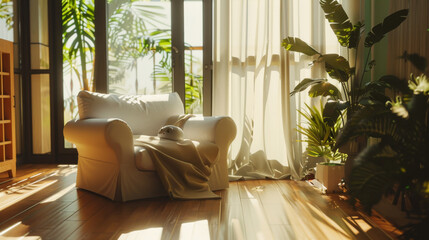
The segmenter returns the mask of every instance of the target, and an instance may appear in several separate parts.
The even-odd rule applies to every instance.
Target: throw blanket
[[[218,148],[215,144],[206,141],[202,142],[193,141],[186,139],[179,141],[174,141],[157,137],[142,135],[134,141],[134,145],[142,146],[146,148],[151,156],[158,174],[165,189],[172,198],[181,199],[196,199],[221,198],[212,192],[208,184],[208,180],[211,173],[212,166],[216,161],[218,154]]]

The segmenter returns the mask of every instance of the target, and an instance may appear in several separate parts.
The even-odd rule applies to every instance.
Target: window
[[[63,0],[61,8],[62,30],[62,53],[63,57],[62,70],[62,116],[57,120],[63,124],[78,116],[77,109],[76,96],[80,89],[102,91],[119,94],[153,94],[168,93],[174,91],[178,92],[185,104],[185,108],[188,113],[211,115],[211,109],[211,1],[166,1],[112,0],[108,1],[88,0]],[[71,143],[64,141],[64,152],[73,147]],[[100,61],[102,54],[106,55],[107,61],[105,65]],[[95,77],[100,70],[105,73],[97,75],[102,77]],[[100,41],[104,41],[106,45],[99,45]],[[98,26],[105,24],[104,30]],[[57,137],[62,139],[62,134]]]

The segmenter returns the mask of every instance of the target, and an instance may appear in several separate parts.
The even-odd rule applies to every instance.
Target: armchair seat
[[[113,200],[126,201],[144,198],[149,198],[168,195],[164,189],[150,155],[143,146],[134,146],[134,140],[141,135],[156,136],[159,129],[167,123],[169,119],[176,118],[184,113],[183,103],[177,93],[157,95],[123,95],[105,94],[82,91],[77,95],[79,114],[79,119],[69,121],[64,128],[64,138],[75,144],[78,154],[78,168],[76,186],[104,196]],[[229,146],[236,134],[236,126],[232,119],[226,116],[206,117],[199,116],[188,119],[183,126],[184,138],[196,141],[209,141],[217,145],[219,151],[208,182],[212,191],[228,188],[227,155]]]

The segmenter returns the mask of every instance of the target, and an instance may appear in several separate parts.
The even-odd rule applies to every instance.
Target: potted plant
[[[341,4],[334,0],[319,0],[320,5],[323,10],[328,21],[341,46],[347,49],[347,56],[352,56],[356,59],[352,62],[357,63],[364,62],[363,66],[358,69],[356,66],[351,66],[348,59],[337,54],[327,54],[319,52],[298,37],[288,37],[282,40],[282,45],[286,50],[304,54],[313,58],[311,66],[322,64],[327,74],[333,80],[329,80],[324,76],[317,78],[305,78],[297,85],[291,93],[291,96],[308,89],[308,93],[310,97],[324,96],[329,98],[324,108],[323,114],[330,124],[332,125],[341,113],[341,111],[346,110],[347,119],[364,106],[368,106],[378,102],[385,102],[384,89],[382,85],[386,81],[376,82],[365,82],[365,73],[375,64],[375,60],[370,60],[370,55],[372,46],[383,39],[387,33],[398,27],[406,18],[408,14],[408,9],[400,10],[386,17],[383,22],[376,25],[364,36],[364,24],[360,22],[353,24],[348,17]],[[357,154],[366,144],[366,140],[361,138],[350,142],[342,146],[342,150],[348,154],[349,158],[346,164],[346,180],[348,179],[353,163],[353,159]],[[368,52],[363,62],[362,60],[363,52],[360,48],[362,39],[364,41],[363,45]],[[341,91],[335,85],[330,82],[337,81],[341,87]]]
[[[301,53],[314,58],[312,65],[323,64],[326,72],[331,78],[340,83],[342,92],[326,78],[305,78],[297,85],[291,93],[291,95],[305,90],[310,87],[308,93],[310,97],[324,96],[332,98],[325,108],[324,116],[331,119],[331,123],[336,120],[341,110],[347,109],[347,115],[350,116],[357,110],[363,106],[373,104],[369,99],[385,94],[369,94],[368,88],[365,84],[365,80],[364,76],[369,67],[373,66],[375,60],[369,61],[372,46],[384,38],[385,34],[397,28],[406,18],[408,14],[408,9],[403,9],[388,16],[380,23],[374,26],[364,39],[364,47],[368,49],[364,64],[361,69],[356,69],[356,66],[351,66],[348,59],[337,54],[325,54],[321,53],[297,37],[288,37],[282,40],[282,46],[288,51]],[[320,5],[325,13],[325,17],[328,21],[341,46],[347,48],[348,56],[355,56],[355,63],[362,61],[357,57],[363,54],[358,54],[364,28],[364,24],[360,22],[353,24],[348,17],[341,4],[334,0],[320,0]]]
[[[393,203],[397,203],[400,196],[410,202],[413,210],[420,214],[420,224],[410,225],[405,229],[405,238],[414,239],[426,239],[428,233],[429,215],[429,80],[424,74],[417,77],[411,75],[407,86],[392,83],[391,88],[401,94],[387,104],[378,104],[359,110],[346,124],[342,133],[337,139],[335,149],[354,138],[363,135],[374,137],[378,139],[378,143],[369,146],[356,157],[355,162],[348,185],[349,192],[354,199],[358,199],[369,212],[375,204],[379,202],[385,193],[395,191]]]
[[[306,125],[298,125],[297,131],[301,133],[305,137],[302,141],[307,143],[307,153],[309,157],[319,158],[323,159],[316,167],[316,174],[315,176],[318,181],[323,184],[326,189],[326,192],[335,192],[338,188],[338,184],[344,176],[344,163],[347,157],[347,154],[341,153],[338,149],[334,150],[335,142],[336,144],[335,137],[337,136],[338,132],[342,125],[342,115],[340,115],[332,125],[328,123],[328,119],[322,115],[324,107],[321,101],[320,104],[320,110],[316,107],[311,107],[306,104],[307,111],[297,111],[307,120]]]

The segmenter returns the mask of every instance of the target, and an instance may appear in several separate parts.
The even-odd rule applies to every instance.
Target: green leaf
[[[357,48],[359,43],[360,38],[363,28],[364,25],[360,22],[357,23],[357,24],[353,26],[353,29],[350,35],[349,43],[348,44],[348,48]]]
[[[313,85],[316,84],[323,82],[327,82],[327,79],[315,79],[305,78],[298,84],[290,94],[292,96],[297,93],[300,92],[304,91],[304,90]]]
[[[384,76],[383,76],[379,79],[373,82],[368,83],[368,88],[372,88],[374,87],[369,85],[373,84],[377,84],[384,87],[389,88],[396,91],[399,91],[404,94],[410,94],[412,93],[409,88],[406,80],[405,79],[401,79],[393,75],[386,75]]]
[[[327,96],[331,96],[335,99],[339,99],[341,98],[341,94],[338,88],[330,83],[328,82],[321,82],[323,83],[319,83],[312,86],[309,91],[309,96],[312,97],[322,96],[326,97]]]
[[[370,211],[373,205],[379,202],[385,192],[392,182],[385,170],[380,166],[374,163],[370,160],[366,160],[365,163],[353,168],[350,178],[349,188],[351,196],[358,198],[367,211]]]
[[[282,45],[286,50],[291,51],[299,52],[309,56],[314,56],[312,55],[319,54],[320,56],[320,53],[318,52],[298,37],[288,37],[284,39],[283,38]]]
[[[406,20],[409,10],[407,9],[402,9],[388,16],[384,19],[382,23],[378,24],[372,28],[371,32],[369,32],[365,40],[365,47],[371,47],[376,43],[383,39],[386,33],[387,33],[393,30],[399,26],[402,22]]]
[[[340,44],[345,47],[350,47],[350,45],[356,45],[356,32],[360,32],[360,25],[353,26],[353,25],[349,19],[341,4],[334,0],[320,0],[320,4],[322,8],[325,13],[325,17],[328,21],[334,33],[337,37]],[[350,44],[350,40],[353,34],[353,44]]]
[[[341,111],[349,107],[350,103],[345,101],[335,100],[328,100],[326,104],[325,105],[323,112],[323,117],[324,115],[325,119],[330,126],[334,126],[334,125],[337,121],[337,120],[341,113]]]
[[[349,63],[344,57],[340,56],[337,54],[326,54],[328,55],[323,55],[323,58],[325,62],[325,69],[330,76],[331,77],[341,82],[345,82],[349,79],[351,71],[349,64]]]

